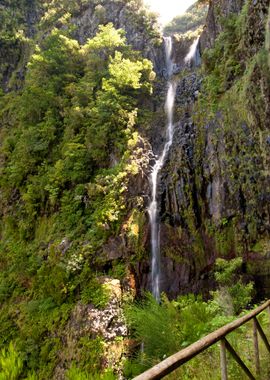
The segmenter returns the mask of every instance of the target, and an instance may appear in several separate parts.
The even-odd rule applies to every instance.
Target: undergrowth
[[[238,271],[242,263],[242,259],[235,259],[228,262],[219,258],[216,266],[215,277],[218,284],[217,290],[212,293],[212,300],[204,301],[201,297],[193,295],[181,296],[170,302],[164,294],[159,305],[150,293],[139,303],[128,306],[126,310],[126,316],[131,328],[132,336],[137,342],[140,349],[133,353],[124,365],[124,372],[128,380],[173,354],[179,351],[213,331],[232,321],[240,315],[246,314],[252,298],[253,287],[251,283],[244,283]],[[168,378],[175,379],[180,378],[187,379],[219,379],[219,352],[217,344],[191,361]],[[246,344],[252,334],[252,329],[246,325],[229,335],[229,340],[235,349],[243,355],[249,366],[253,366],[250,353],[251,349],[250,344]],[[241,371],[234,362],[230,360],[229,371],[232,379],[241,379]],[[265,328],[267,323],[263,314],[260,318]]]

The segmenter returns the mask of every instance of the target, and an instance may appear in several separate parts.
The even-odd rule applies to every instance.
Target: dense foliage
[[[248,306],[252,298],[252,283],[244,284],[239,272],[242,262],[240,258],[229,261],[218,259],[215,270],[215,276],[218,286],[216,291],[212,293],[212,298],[206,302],[200,297],[192,295],[182,296],[173,301],[169,301],[164,293],[160,305],[149,293],[140,303],[128,305],[126,313],[134,337],[137,341],[140,349],[135,352],[125,361],[125,375],[128,379],[133,377],[198,340],[209,333],[230,322],[241,312]],[[220,377],[219,358],[219,347],[215,345],[186,364],[179,370],[168,377],[172,379],[203,379],[207,378],[215,380]],[[253,333],[252,324],[240,328],[227,337],[240,354],[250,369],[254,367],[253,361],[250,357],[250,350],[246,343],[246,339],[250,339]],[[229,374],[232,379],[242,379],[242,369],[229,357]],[[261,349],[264,366],[262,377],[266,379],[269,368],[267,364],[267,355],[265,350]],[[260,316],[260,321],[267,326],[268,322],[267,313]]]
[[[99,258],[97,252],[107,238],[118,231],[125,209],[125,196],[129,174],[137,171],[135,156],[138,135],[133,127],[143,119],[143,108],[138,105],[151,93],[152,65],[148,60],[142,58],[127,45],[123,31],[115,29],[111,23],[100,27],[96,36],[81,46],[66,33],[54,28],[37,48],[29,63],[25,84],[21,93],[10,93],[1,97],[1,199],[1,265],[0,286],[1,308],[1,348],[12,340],[20,354],[20,370],[38,373],[39,378],[47,378],[55,366],[61,334],[75,301],[90,302],[101,307],[106,300],[101,286],[96,279]],[[84,359],[90,361],[91,350]],[[68,244],[68,253],[62,246]]]
[[[57,368],[69,380],[100,379],[108,380],[116,377],[112,371],[103,372],[105,343],[101,335],[80,331],[71,344],[70,324],[74,322],[78,304],[101,311],[107,306],[110,296],[102,281],[107,274],[127,282],[127,266],[133,261],[137,264],[144,255],[147,236],[142,238],[145,216],[144,199],[131,189],[142,167],[150,167],[142,131],[147,128],[151,113],[147,108],[155,76],[151,62],[127,43],[125,32],[106,21],[106,0],[42,1],[8,0],[1,3],[0,60],[2,90],[0,96],[0,379],[47,379],[54,376]],[[267,45],[245,48],[251,28],[247,26],[250,0],[239,15],[232,15],[221,21],[222,30],[212,48],[205,51],[203,58],[203,85],[195,106],[196,140],[194,151],[196,186],[192,191],[190,204],[183,214],[195,253],[192,261],[200,261],[205,253],[202,241],[213,242],[206,248],[227,259],[242,255],[246,246],[263,253],[269,247],[264,240],[256,242],[263,227],[262,218],[267,219],[267,212],[260,213],[256,205],[266,203],[259,190],[266,188],[266,178],[260,175],[263,160],[268,161],[263,143],[267,138],[265,105],[269,80],[269,34]],[[164,294],[160,305],[147,295],[143,301],[126,306],[126,315],[135,348],[132,353],[132,339],[127,350],[130,357],[124,365],[125,377],[131,377],[232,319],[248,307],[253,295],[253,284],[245,282],[239,275],[244,266],[240,257],[229,261],[217,260],[215,279],[217,288],[208,302],[192,295],[169,301]],[[201,210],[207,207],[199,195],[204,194],[208,179],[202,176],[207,129],[219,117],[211,143],[225,142],[221,158],[226,174],[228,193],[236,193],[243,211],[234,214],[230,211],[213,223],[209,215],[202,215],[199,231],[192,208],[196,190]],[[154,15],[148,14],[141,0],[116,0],[122,6],[128,6],[127,21],[132,19],[138,30],[147,33],[147,42],[158,39]],[[185,16],[177,17],[165,29],[166,33],[197,33],[204,23],[207,7],[195,5]],[[94,20],[103,21],[94,36],[80,44],[74,20],[85,6],[92,7]],[[122,239],[130,250],[128,255],[106,260],[105,246],[112,237]],[[180,373],[183,378],[217,378],[217,373],[209,368],[207,375],[196,361]],[[240,375],[232,365],[229,373],[237,379]],[[216,350],[207,357],[216,362]],[[177,250],[175,262],[183,259]],[[121,335],[117,337],[125,351]],[[255,143],[249,138],[251,128]],[[204,240],[197,239],[202,230]],[[235,341],[242,347],[237,335]],[[257,164],[259,173],[253,172]],[[113,247],[112,257],[118,248]],[[262,128],[258,133],[257,124]]]

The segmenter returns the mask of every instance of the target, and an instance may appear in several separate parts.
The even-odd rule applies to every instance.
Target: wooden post
[[[270,305],[269,305],[266,310],[268,312],[269,320],[269,327],[268,332],[269,330],[269,337],[270,335]]]
[[[256,373],[259,377],[260,375],[260,364],[259,351],[258,336],[257,325],[255,319],[253,319],[253,335],[254,351],[255,359]]]
[[[246,374],[250,380],[256,380],[256,379],[252,374],[245,364],[239,356],[234,349],[226,339],[225,337],[224,340],[224,341],[226,349],[229,351],[232,356],[243,370]]]
[[[220,357],[221,375],[221,380],[228,380],[227,366],[226,353],[226,347],[224,339],[223,338],[220,342]]]
[[[267,309],[268,311],[269,318],[269,322],[268,327],[269,325],[269,331],[270,329],[270,304]]]
[[[270,327],[270,304],[267,309],[268,310],[269,318],[269,329]]]
[[[256,317],[254,317],[254,322],[256,323],[256,327],[266,347],[269,353],[270,353],[270,345],[266,336],[261,326]]]

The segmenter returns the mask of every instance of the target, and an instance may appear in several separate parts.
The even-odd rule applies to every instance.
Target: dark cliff
[[[247,277],[256,281],[258,297],[269,296],[270,289],[269,276],[270,272],[269,219],[270,179],[269,174],[269,104],[270,103],[268,53],[266,49],[267,23],[269,1],[248,1],[244,4],[240,1],[211,1],[206,25],[199,44],[203,60],[203,70],[184,74],[178,85],[177,112],[185,116],[178,118],[173,145],[166,164],[162,171],[160,190],[161,243],[163,276],[162,284],[164,291],[176,296],[179,292],[199,292],[207,290],[213,286],[211,271],[217,257],[229,259],[242,256],[244,261],[243,270]]]
[[[165,68],[164,45],[154,16],[146,10],[141,0],[95,1],[32,1],[18,0],[1,2],[1,16],[5,22],[0,34],[1,103],[0,118],[0,186],[0,257],[1,347],[15,339],[26,363],[26,371],[37,371],[41,378],[62,379],[73,361],[90,371],[118,365],[124,350],[128,350],[127,332],[121,309],[123,300],[137,297],[150,288],[150,232],[148,211],[151,191],[149,178],[155,155],[161,152],[165,139],[164,104],[168,75]],[[247,279],[255,281],[258,300],[270,295],[270,246],[269,241],[270,161],[270,97],[269,54],[270,50],[269,1],[212,0],[210,4],[206,23],[196,51],[200,59],[193,62],[184,62],[194,37],[173,35],[174,78],[177,82],[174,141],[159,179],[159,216],[161,224],[162,289],[172,298],[184,293],[201,293],[207,297],[215,285],[212,273],[216,258],[243,258],[242,271]],[[101,31],[98,24],[105,24],[105,41],[92,38]],[[115,38],[113,49],[106,41],[106,32]],[[110,23],[126,31],[126,40],[121,31],[115,31]]]
[[[160,180],[160,205],[162,258],[164,262],[163,287],[170,295],[208,288],[211,281],[211,269],[217,256],[230,258],[240,255],[244,257],[245,264],[243,269],[267,290],[269,215],[269,72],[266,49],[269,42],[269,29],[267,32],[268,1],[251,2],[214,0],[210,2],[205,28],[199,40],[199,51],[203,58],[202,69],[188,67],[184,61],[192,41],[187,37],[173,36],[174,74],[178,78],[175,140]],[[1,63],[2,85],[4,90],[22,88],[27,62],[33,51],[33,41],[40,42],[55,25],[62,30],[70,29],[71,35],[81,43],[94,36],[100,23],[114,22],[115,27],[125,29],[128,43],[136,50],[142,51],[144,56],[151,59],[158,76],[154,90],[154,96],[147,104],[153,115],[147,130],[143,132],[144,138],[150,140],[155,153],[159,152],[163,143],[164,129],[163,104],[166,86],[165,62],[162,41],[153,15],[149,15],[140,2],[81,2],[66,4],[59,3],[57,12],[52,12],[52,3],[42,4],[34,1],[26,4],[19,2],[16,11],[18,15],[16,25],[11,27],[11,18],[15,11],[14,4],[7,2],[1,6],[5,13],[6,27],[2,35]],[[135,246],[126,235],[125,228],[121,231],[121,238],[111,238],[104,248],[105,267],[112,258],[140,262],[130,266],[137,279],[137,287],[141,289],[148,287],[149,265],[149,229],[146,221],[150,190],[146,175],[151,168],[147,168],[129,189],[131,197],[142,196],[143,202],[140,210],[142,242],[139,246],[144,260],[138,259]],[[132,202],[130,202],[127,221],[132,213]],[[148,156],[149,146],[144,142],[143,148]],[[19,37],[16,31],[19,27],[22,33]]]

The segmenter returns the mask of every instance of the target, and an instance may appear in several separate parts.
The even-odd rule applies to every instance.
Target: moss
[[[247,274],[253,276],[258,276],[261,278],[265,277],[266,278],[265,283],[267,286],[267,283],[269,288],[270,284],[269,278],[270,274],[270,260],[262,260],[264,261],[256,260],[251,260],[247,262]]]
[[[103,340],[99,337],[95,339],[92,339],[88,337],[84,337],[80,339],[79,346],[79,358],[78,362],[79,368],[83,369],[90,374],[94,374],[98,372],[101,372],[103,364],[104,344]]]
[[[269,55],[270,49],[270,9],[268,15],[268,16],[266,24],[266,38],[265,45],[266,49],[268,52],[268,65],[270,69],[270,53]]]
[[[230,223],[229,225],[220,227],[220,228],[215,231],[214,237],[217,253],[218,251],[219,256],[224,257],[224,258],[229,257],[230,253],[233,253],[235,250],[235,233],[233,225]]]
[[[146,220],[145,211],[140,211],[136,207],[131,213],[127,221],[123,226],[123,228],[128,239],[129,250],[134,253],[133,258],[132,256],[132,261],[138,261],[143,258],[145,254],[144,239]]]
[[[121,280],[125,279],[127,275],[127,264],[121,260],[119,261],[114,261],[112,264],[112,268],[108,273],[110,277]]]
[[[256,242],[251,248],[253,252],[259,253],[262,257],[268,256],[270,249],[270,241],[267,239],[262,239]]]
[[[162,249],[162,255],[171,259],[177,264],[189,264],[189,260],[183,256],[183,253],[181,249],[171,248],[166,247]]]
[[[201,235],[198,231],[194,237],[194,241],[192,243],[192,247],[196,255],[195,257],[195,261],[203,261],[203,263],[206,259],[205,254],[205,248],[203,240]]]
[[[106,286],[99,283],[99,281],[94,278],[92,278],[87,285],[84,286],[82,291],[81,294],[81,299],[84,304],[88,304],[90,303],[94,305],[95,307],[100,308],[102,309],[106,307],[110,298],[110,293]]]
[[[267,184],[265,170],[268,165],[265,143],[267,135],[263,132],[268,122],[268,89],[269,77],[268,56],[265,47],[246,50],[245,44],[250,10],[250,2],[246,2],[239,16],[235,15],[227,19],[223,25],[223,31],[219,36],[213,49],[206,51],[203,58],[204,65],[203,70],[206,75],[198,102],[195,106],[194,122],[198,125],[196,135],[195,149],[196,169],[196,183],[199,194],[202,189],[202,180],[207,184],[212,178],[202,170],[201,163],[205,161],[207,139],[211,139],[219,166],[215,169],[219,171],[227,186],[226,199],[226,207],[232,208],[234,215],[234,224],[217,229],[213,226],[211,233],[215,240],[218,252],[223,256],[233,252],[240,255],[260,237],[261,214],[265,213],[261,204],[262,193],[266,193]],[[208,213],[204,198],[198,200],[203,213]],[[242,229],[241,225],[247,226]]]

